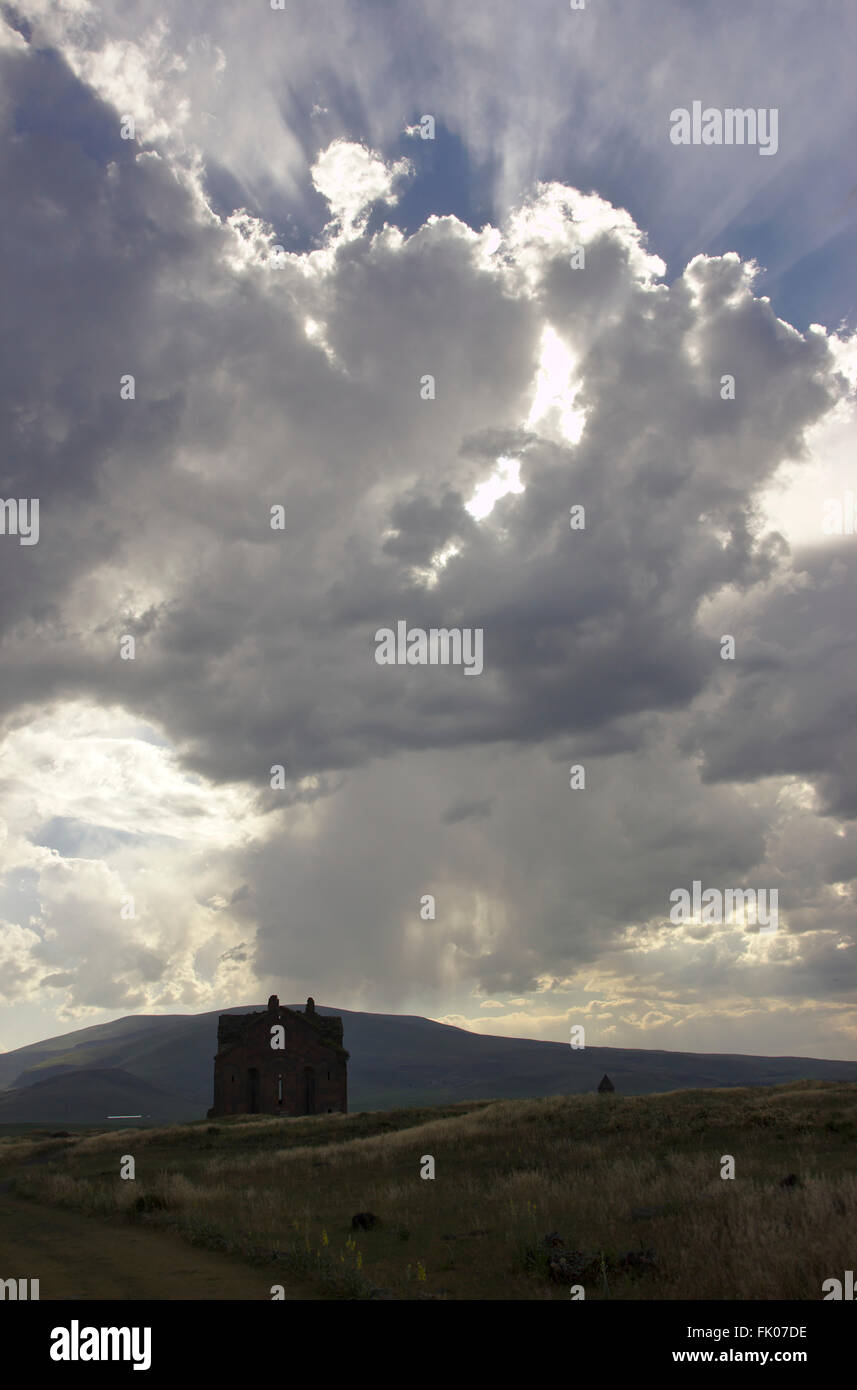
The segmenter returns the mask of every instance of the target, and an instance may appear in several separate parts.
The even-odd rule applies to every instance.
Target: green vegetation
[[[15,1192],[40,1203],[65,1205],[103,1220],[131,1222],[176,1233],[192,1244],[230,1254],[270,1273],[270,1285],[296,1280],[322,1298],[566,1299],[572,1282],[582,1282],[587,1299],[819,1299],[823,1280],[854,1266],[853,1230],[857,1229],[857,1083],[795,1082],[776,1087],[694,1090],[638,1097],[567,1096],[285,1120],[260,1116],[49,1139],[42,1134],[0,1138],[0,1179],[13,1179]],[[379,1225],[353,1232],[350,1219],[356,1212],[375,1212]],[[119,1179],[119,1159],[126,1152],[136,1157],[136,1180]],[[420,1179],[420,1159],[430,1153],[436,1161],[436,1180]],[[735,1181],[720,1178],[722,1155],[735,1157]]]

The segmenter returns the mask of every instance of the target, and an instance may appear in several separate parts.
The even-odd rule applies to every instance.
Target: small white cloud
[[[311,169],[312,180],[315,187],[329,203],[334,219],[340,222],[344,233],[350,233],[360,228],[366,221],[372,204],[379,200],[394,204],[398,198],[393,192],[394,183],[410,171],[411,165],[407,159],[402,159],[389,166],[378,156],[357,143],[336,139],[322,152]]]

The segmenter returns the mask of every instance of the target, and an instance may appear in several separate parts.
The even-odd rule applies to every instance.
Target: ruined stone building
[[[209,1118],[237,1114],[258,1113],[293,1116],[347,1111],[347,1062],[349,1055],[343,1045],[343,1026],[341,1017],[317,1015],[312,997],[308,999],[305,1013],[281,1005],[276,995],[270,997],[266,1010],[241,1015],[221,1014],[218,1029],[218,1050],[214,1060],[214,1103],[207,1113]]]

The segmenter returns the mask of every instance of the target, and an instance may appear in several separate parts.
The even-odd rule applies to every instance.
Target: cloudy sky
[[[284,0],[167,0],[24,0],[2,9],[0,274],[4,307],[0,496],[6,502],[0,562],[0,1048],[133,1013],[193,1012],[280,998],[427,1016],[485,1032],[563,1040],[583,1023],[587,1044],[847,1058],[855,1056],[855,552],[857,14],[849,0],[662,1],[657,5],[557,0]],[[376,632],[398,626],[482,630],[484,667],[377,664]],[[673,143],[671,113],[694,105],[778,112],[778,146]],[[777,891],[777,930],[744,919],[672,921],[670,893],[692,886]]]

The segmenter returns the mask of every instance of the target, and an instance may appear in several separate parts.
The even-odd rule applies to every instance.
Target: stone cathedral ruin
[[[286,1116],[347,1112],[347,1062],[350,1054],[343,1047],[343,1025],[341,1017],[317,1015],[313,998],[308,998],[305,1013],[280,1005],[277,995],[270,996],[266,1010],[245,1014],[226,1014],[219,1016],[217,1053],[214,1058],[214,1104],[207,1112],[208,1118],[255,1113]]]

